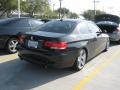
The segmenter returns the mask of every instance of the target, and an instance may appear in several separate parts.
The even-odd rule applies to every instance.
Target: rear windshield
[[[41,31],[48,32],[61,33],[69,33],[73,31],[76,25],[76,22],[68,21],[51,21],[47,23],[42,25],[39,30]]]

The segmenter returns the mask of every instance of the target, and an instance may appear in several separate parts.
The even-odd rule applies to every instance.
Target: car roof
[[[12,23],[13,21],[17,21],[18,22],[22,20],[28,20],[26,19],[30,20],[28,19],[32,20],[35,20],[40,22],[44,22],[43,23],[45,22],[32,18],[28,17],[23,17],[19,18],[17,17],[13,17],[15,18],[10,18],[2,19],[0,20],[0,24]]]
[[[0,19],[0,21],[9,20],[21,19],[25,19],[29,17],[19,17],[21,18],[16,17],[12,17],[12,18]]]
[[[14,17],[16,18],[10,18],[2,19],[1,18],[0,23],[5,22],[17,20],[25,19],[27,18],[20,18]]]
[[[64,21],[62,22],[67,21],[78,23],[83,22],[85,22],[89,20],[79,19],[56,19],[51,21],[62,21],[60,22]]]
[[[35,18],[25,17],[19,17],[21,18],[17,17],[14,17],[12,18],[0,19],[0,22],[5,21],[18,20],[29,19],[33,19]],[[37,20],[36,18],[35,20]],[[39,20],[38,19],[38,21],[39,21]]]

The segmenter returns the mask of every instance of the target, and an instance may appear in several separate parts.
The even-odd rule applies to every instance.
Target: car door
[[[88,59],[91,59],[94,55],[94,51],[95,53],[94,48],[94,41],[95,43],[94,38],[94,34],[91,33],[88,27],[86,22],[81,22],[77,27],[79,31],[80,35],[79,33],[79,36],[82,42],[82,44],[86,42],[87,43],[86,46],[88,50]]]
[[[94,23],[92,22],[88,22],[88,26],[91,32],[95,37],[94,38],[94,47],[95,51],[94,49],[95,53],[96,54],[97,54],[104,50],[106,45],[106,43],[105,38],[101,35],[103,34],[99,34],[96,32],[101,32],[101,31],[98,26]]]

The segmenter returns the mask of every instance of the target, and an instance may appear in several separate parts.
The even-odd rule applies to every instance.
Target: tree
[[[8,15],[14,10],[17,8],[17,0],[0,0],[0,18],[5,15],[5,13]]]
[[[44,19],[54,19],[58,18],[58,14],[56,12],[49,10],[48,10],[43,14],[45,15],[39,16],[39,18]]]
[[[38,13],[42,15],[43,14],[49,9],[50,9],[49,0],[28,0],[22,4],[22,8],[23,6],[22,10],[25,12],[29,13],[29,14],[32,18],[34,15],[34,13]]]
[[[75,19],[79,17],[76,13],[70,13],[69,16],[69,18],[71,18]]]
[[[20,0],[21,12],[23,12],[29,14],[30,17],[34,17],[34,14],[41,16],[50,17],[56,17],[57,15],[55,12],[54,14],[50,8],[50,4],[49,1],[51,0],[24,0],[26,1]],[[17,1],[19,0],[0,0],[0,18],[5,15],[9,16],[9,14],[10,16],[12,12],[16,12],[18,7],[18,2]],[[50,16],[51,15],[53,16]]]
[[[59,14],[59,13],[63,16],[61,17],[66,16],[69,14],[69,11],[70,13],[69,9],[65,8],[60,8],[62,9],[58,8],[58,9],[54,11]]]
[[[59,8],[55,11],[62,14],[68,14],[69,13],[69,9],[65,8],[60,8],[62,9]]]
[[[94,20],[94,10],[86,10],[88,11],[84,11],[83,14],[84,17],[89,20]],[[98,10],[96,10],[96,15],[105,14],[105,12]]]

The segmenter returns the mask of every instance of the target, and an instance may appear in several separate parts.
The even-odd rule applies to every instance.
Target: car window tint
[[[85,22],[81,22],[78,26],[79,27],[77,27],[80,33],[83,34],[89,34],[90,33],[90,29],[89,31],[88,27]]]
[[[48,32],[61,33],[68,33],[72,32],[72,29],[73,31],[76,25],[76,22],[68,21],[51,21],[43,25],[42,26],[39,30],[42,31]]]
[[[89,28],[92,33],[100,32],[100,28],[99,30],[98,26],[91,22],[89,22],[88,25]]]

